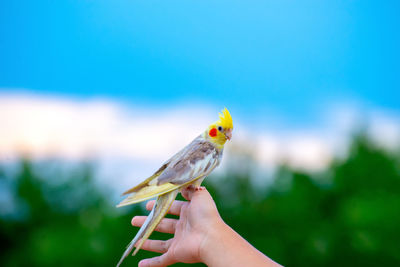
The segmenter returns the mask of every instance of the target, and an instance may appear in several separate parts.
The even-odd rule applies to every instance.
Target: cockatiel
[[[145,180],[141,183],[123,193],[122,195],[131,194],[116,206],[118,207],[133,204],[157,197],[156,202],[154,206],[143,225],[128,246],[117,266],[118,267],[131,251],[136,243],[136,248],[132,255],[135,255],[168,211],[180,190],[187,187],[192,186],[199,188],[204,178],[212,172],[219,164],[222,158],[224,145],[226,141],[231,139],[233,127],[232,119],[229,111],[225,108],[219,115],[219,120],[211,125],[188,145],[163,164],[153,175]]]

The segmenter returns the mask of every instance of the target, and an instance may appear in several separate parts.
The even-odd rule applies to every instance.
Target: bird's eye
[[[218,126],[218,131],[222,132],[223,129],[222,126]]]

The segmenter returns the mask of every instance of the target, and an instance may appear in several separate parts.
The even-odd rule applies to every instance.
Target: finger
[[[141,249],[148,250],[146,251],[151,251],[161,253],[166,253],[170,245],[170,240],[165,241],[157,240],[146,240],[142,246]]]
[[[182,197],[189,201],[190,201],[189,190],[187,189],[182,189],[181,192]]]
[[[153,207],[156,201],[154,200],[150,200],[152,201],[148,201],[146,204],[146,209],[150,211]]]
[[[182,206],[185,205],[186,201],[183,201],[175,200],[171,206],[168,213],[174,215],[179,215],[181,210]],[[147,202],[146,207],[147,210],[151,210],[153,207],[155,203],[155,200],[154,200]]]
[[[192,199],[193,195],[196,191],[194,186],[192,185],[186,187],[181,189],[181,193],[184,198],[189,201]]]
[[[191,200],[194,200],[196,198],[203,198],[204,201],[204,198],[209,198],[213,199],[212,198],[210,194],[206,188],[202,186],[203,187],[199,187],[198,190],[194,190],[191,196]]]
[[[165,233],[169,233],[173,234],[175,232],[176,224],[178,220],[175,219],[165,218],[161,220],[161,221],[157,226],[155,230],[156,231]],[[141,227],[144,223],[147,218],[147,216],[136,216],[132,218],[131,224],[134,226]]]
[[[168,253],[165,253],[160,256],[147,259],[145,259],[139,262],[139,267],[163,267],[175,263],[168,255]]]
[[[193,191],[193,187],[191,186],[184,188],[181,189],[181,194],[186,200],[190,201],[192,196]]]
[[[207,189],[205,188],[207,187],[202,186],[198,187],[190,186],[184,190],[187,192],[188,198],[186,198],[190,201],[194,201],[196,199],[207,198],[212,198]]]

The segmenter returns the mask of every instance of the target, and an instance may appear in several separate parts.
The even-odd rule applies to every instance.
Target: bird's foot
[[[185,199],[190,201],[194,192],[198,191],[202,191],[207,189],[203,186],[200,186],[190,185],[186,187],[181,189],[181,193],[182,195]]]
[[[204,186],[200,186],[190,185],[186,188],[189,190],[200,191],[202,191],[206,189]]]
[[[202,191],[206,189],[204,186],[195,186],[194,190],[195,188],[195,191]]]

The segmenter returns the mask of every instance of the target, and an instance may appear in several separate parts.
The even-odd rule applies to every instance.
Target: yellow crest
[[[219,113],[219,117],[220,119],[217,123],[223,127],[223,128],[228,129],[233,129],[233,125],[232,118],[229,112],[225,107],[223,111],[222,109],[222,113]]]

